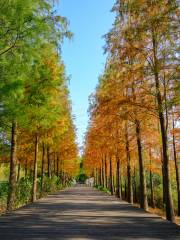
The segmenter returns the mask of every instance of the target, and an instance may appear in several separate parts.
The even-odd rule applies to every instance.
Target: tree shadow
[[[127,240],[133,239],[174,240],[180,240],[180,228],[176,225],[162,219],[155,215],[147,213],[141,209],[133,207],[129,204],[125,202],[120,202],[115,198],[94,190],[79,187],[48,196],[48,197],[38,201],[34,204],[23,207],[13,213],[0,217],[0,239],[4,240],[39,239],[43,240],[48,239],[54,240],[61,239],[94,239]]]

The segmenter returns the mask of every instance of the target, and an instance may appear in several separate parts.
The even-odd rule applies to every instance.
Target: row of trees
[[[141,208],[148,210],[148,202],[152,207],[159,206],[157,202],[158,193],[162,201],[162,207],[165,207],[167,220],[174,221],[175,217],[172,194],[172,186],[174,199],[176,203],[176,212],[180,216],[180,186],[179,135],[180,131],[179,126],[179,86],[178,45],[179,30],[178,26],[179,10],[179,2],[174,0],[170,1],[166,0],[118,0],[112,9],[116,14],[116,18],[112,29],[106,36],[106,43],[105,50],[108,54],[107,62],[104,72],[100,77],[96,91],[90,98],[90,119],[89,128],[86,136],[85,159],[86,171],[91,175],[95,175],[96,183],[110,189],[112,195],[114,193],[120,198],[124,197],[131,203],[139,201]],[[157,193],[156,188],[162,184],[162,191]],[[172,177],[172,183],[171,185],[170,176]]]
[[[77,147],[75,141],[75,126],[74,128],[71,112],[71,105],[67,86],[68,80],[65,73],[65,68],[61,56],[60,48],[64,37],[71,37],[72,34],[68,31],[68,24],[66,19],[57,15],[55,11],[54,1],[44,0],[29,0],[25,1],[21,0],[11,0],[7,1],[1,1],[0,6],[0,80],[0,157],[1,163],[10,161],[9,188],[7,203],[7,210],[13,210],[16,197],[16,187],[22,171],[25,177],[31,176],[32,180],[32,201],[35,201],[37,196],[37,178],[41,177],[41,187],[43,191],[45,180],[45,174],[50,178],[54,175],[61,176],[64,181],[71,178],[76,172]]]

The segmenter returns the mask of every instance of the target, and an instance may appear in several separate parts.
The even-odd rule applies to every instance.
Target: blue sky
[[[70,22],[70,29],[74,35],[73,40],[70,41],[66,40],[62,48],[63,59],[65,63],[67,74],[71,76],[70,86],[70,92],[72,103],[73,113],[75,116],[75,122],[77,129],[77,140],[80,147],[83,143],[83,138],[87,128],[88,122],[88,96],[94,91],[98,81],[98,77],[103,71],[106,57],[103,53],[103,47],[105,42],[102,36],[108,32],[111,27],[114,20],[114,14],[110,12],[115,0],[60,0],[59,8],[58,10],[61,15],[67,17]]]

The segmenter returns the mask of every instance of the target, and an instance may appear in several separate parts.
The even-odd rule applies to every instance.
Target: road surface
[[[121,240],[130,240],[134,239],[149,240],[180,240],[180,227],[176,226],[176,225],[164,220],[157,216],[146,212],[138,208],[136,208],[125,202],[121,202],[117,199],[104,193],[85,186],[77,186],[72,188],[62,191],[39,200],[35,203],[24,207],[9,214],[0,217],[0,240],[64,240],[78,240],[89,239],[94,240],[98,239]]]

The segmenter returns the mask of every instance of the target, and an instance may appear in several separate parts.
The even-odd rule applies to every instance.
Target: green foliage
[[[52,178],[48,178],[46,175],[45,179],[44,190],[43,188],[44,192],[49,193],[54,192],[61,189],[62,187],[63,189],[63,185],[61,180],[60,177],[54,176]]]
[[[0,176],[1,176],[0,180],[3,182],[8,181],[9,177],[10,169],[9,168],[9,164],[1,164],[0,167]],[[3,155],[3,152],[2,153]]]
[[[16,192],[16,207],[22,206],[23,205],[31,201],[32,185],[32,178],[28,178],[30,177],[26,178],[21,178],[18,183],[17,185]]]
[[[0,182],[0,199],[6,199],[7,197],[8,192],[9,188],[9,186],[8,182]]]
[[[68,133],[67,138],[69,142],[69,146],[62,147],[62,155],[66,158],[74,159],[76,154],[75,133],[71,115],[71,111],[67,85],[67,78],[65,72],[65,67],[61,58],[61,52],[60,50],[64,37],[71,38],[72,34],[68,29],[68,22],[66,18],[58,15],[54,9],[56,9],[54,0],[29,0],[25,1],[21,0],[3,0],[0,4],[0,21],[1,23],[0,34],[0,120],[1,124],[0,129],[0,151],[0,162],[9,162],[11,151],[11,156],[15,156],[11,160],[10,184],[9,199],[8,208],[13,210],[14,199],[16,194],[16,207],[22,205],[31,200],[31,195],[36,195],[36,184],[37,182],[38,198],[41,193],[41,178],[36,179],[37,173],[33,174],[34,179],[21,179],[17,184],[15,177],[16,165],[18,163],[20,167],[25,167],[34,166],[39,164],[39,155],[37,152],[36,164],[34,164],[34,141],[36,138],[40,153],[41,149],[41,142],[46,143],[50,149],[58,154],[59,144],[63,145],[64,135]],[[51,179],[45,178],[45,192],[54,192],[62,187],[61,181],[55,177]],[[17,154],[12,154],[14,148]],[[13,134],[16,135],[13,139]],[[32,192],[32,185],[34,190]]]
[[[110,189],[104,188],[104,187],[100,185],[96,185],[95,188],[97,188],[97,189],[106,193],[110,194],[112,193],[108,190]]]
[[[26,178],[24,177],[20,179],[16,186],[16,197],[15,208],[21,207],[22,206],[26,204],[31,202],[32,196],[32,187],[33,179],[29,177]],[[37,179],[38,183],[38,197],[51,193],[53,193],[68,186],[71,186],[72,182],[70,181],[65,184],[62,184],[60,177],[54,176],[52,178],[48,178],[46,175],[45,179],[43,192],[42,193],[41,186],[41,178],[39,178]],[[7,182],[0,182],[0,205],[5,204],[6,204],[6,200],[8,195],[9,187],[9,183]]]
[[[45,95],[44,97],[42,93],[37,86],[39,86],[39,80],[43,81],[46,79],[50,79],[51,75],[45,66],[41,67],[38,65],[42,64],[42,56],[44,51],[45,45],[49,44],[49,54],[53,53],[50,49],[57,53],[57,48],[61,43],[64,37],[70,37],[71,35],[67,28],[68,28],[68,24],[66,18],[59,16],[57,16],[53,10],[54,5],[53,1],[45,0],[21,1],[23,0],[12,0],[8,1],[4,1],[0,5],[0,20],[1,24],[0,35],[0,70],[1,74],[0,79],[0,119],[4,125],[10,124],[14,118],[17,122],[23,124],[27,118],[23,118],[27,113],[27,102],[23,100],[29,88],[34,89],[33,95],[36,105],[43,102],[45,106],[47,97],[47,91],[44,91]],[[43,115],[43,111],[40,107],[36,110],[41,114],[41,119],[45,119]],[[40,118],[38,116],[37,122]]]
[[[80,174],[76,177],[76,181],[77,181],[81,183],[85,183],[85,182],[88,177],[87,178],[86,174],[82,173]]]

